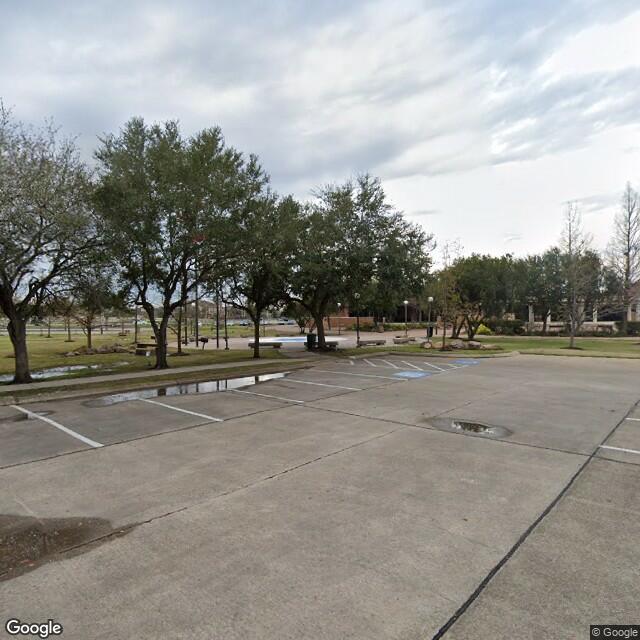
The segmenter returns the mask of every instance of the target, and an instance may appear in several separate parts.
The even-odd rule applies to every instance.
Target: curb
[[[307,362],[284,362],[280,363],[269,363],[262,366],[248,367],[239,371],[233,367],[223,369],[203,370],[199,372],[181,373],[177,371],[175,376],[168,373],[168,377],[144,378],[131,378],[129,387],[104,385],[99,388],[90,388],[94,386],[104,384],[100,382],[87,383],[87,389],[71,389],[65,393],[64,387],[35,389],[33,394],[29,395],[27,390],[22,395],[0,395],[0,406],[30,402],[37,402],[101,396],[129,391],[183,384],[188,384],[230,378],[235,378],[287,371],[294,369],[310,368],[311,364]],[[127,379],[116,382],[126,383]],[[233,370],[233,374],[229,375],[229,370]]]

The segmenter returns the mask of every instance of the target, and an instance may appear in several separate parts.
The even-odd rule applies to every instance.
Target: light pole
[[[360,338],[360,334],[359,311],[359,302],[360,294],[356,292],[355,294],[354,292],[354,298],[356,302],[356,325],[357,343],[357,347],[359,344]]]
[[[197,326],[198,322],[198,314],[197,316],[198,309],[197,302],[193,302],[192,307],[194,308],[194,312],[193,323],[194,323],[193,328],[194,336],[195,334],[196,347],[198,347],[198,330]]]
[[[195,278],[196,282],[195,287],[195,302],[193,303],[194,307],[194,314],[195,330],[194,328],[196,347],[200,346],[199,345],[199,333],[198,294],[198,284],[197,257],[196,255],[195,264]]]
[[[428,306],[428,323],[427,334],[427,338],[429,341],[432,335],[431,328],[432,330],[431,323],[431,312],[432,304],[434,299],[431,295],[427,298]]]
[[[227,304],[225,299],[224,304],[224,334],[225,346],[225,350],[229,350],[228,338],[227,311]]]
[[[338,333],[340,336],[341,326],[340,316],[341,306],[342,306],[340,302],[337,303],[338,315]]]
[[[219,349],[220,347],[220,328],[219,324],[220,302],[220,289],[219,284],[216,288],[216,348]]]
[[[137,343],[138,341],[139,328],[138,327],[138,309],[142,304],[139,298],[138,297],[135,301],[134,306],[135,310],[134,331],[134,342]],[[178,339],[179,341],[179,336]]]
[[[405,317],[405,337],[408,337],[408,300],[404,300],[403,305],[404,303]]]
[[[184,326],[183,335],[183,343],[186,347],[188,344],[188,306],[186,301],[183,306],[183,322]]]

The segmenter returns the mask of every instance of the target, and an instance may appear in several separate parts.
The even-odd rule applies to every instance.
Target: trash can
[[[307,349],[311,351],[312,350],[316,347],[316,334],[312,332],[307,335],[306,341],[306,345]]]

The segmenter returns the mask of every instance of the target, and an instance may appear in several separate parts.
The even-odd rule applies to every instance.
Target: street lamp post
[[[430,339],[432,334],[431,329],[432,329],[431,324],[431,312],[432,304],[434,299],[431,295],[427,298],[428,306],[428,320],[427,337],[428,341]]]
[[[405,317],[405,337],[408,337],[408,300],[404,300],[403,305],[404,303]]]
[[[354,292],[354,298],[356,302],[356,326],[357,342],[357,346],[359,345],[360,339],[360,334],[359,311],[359,302],[360,294],[356,292],[355,294]]]
[[[194,312],[194,318],[195,328],[194,330],[196,346],[197,348],[199,345],[199,319],[198,292],[198,275],[197,258],[196,256],[194,267],[196,284],[195,285],[195,293]]]
[[[219,285],[216,288],[216,349],[220,349],[220,328],[219,324],[220,302],[220,290]]]
[[[338,333],[340,336],[341,329],[341,325],[340,316],[341,306],[342,306],[340,302],[337,303],[338,313]]]
[[[225,350],[229,350],[228,336],[227,313],[227,304],[225,300],[224,303],[224,334],[225,346]]]

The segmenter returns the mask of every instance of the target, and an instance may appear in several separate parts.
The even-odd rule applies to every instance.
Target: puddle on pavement
[[[184,384],[171,385],[111,395],[85,401],[84,405],[90,407],[103,407],[134,400],[180,395],[201,394],[220,392],[242,388],[275,379],[284,378],[290,372],[265,374]]]
[[[445,418],[435,418],[427,421],[434,427],[441,430],[479,436],[499,438],[510,436],[513,432],[505,427],[489,425],[479,422],[468,420]]]
[[[67,557],[71,554],[83,553],[97,545],[105,542],[114,535],[123,535],[132,529],[128,526],[114,530],[110,522],[106,519],[77,517],[65,518],[40,518],[17,515],[0,515],[0,581],[7,580],[34,569],[47,562]]]
[[[99,370],[105,372],[111,371],[116,368],[130,364],[129,362],[118,362],[107,365],[102,364],[82,365],[68,365],[49,368],[30,372],[32,377],[35,381],[49,379],[55,377],[60,377],[81,371],[88,370]],[[0,383],[6,382],[10,382],[14,379],[14,374],[2,374],[0,377]]]

